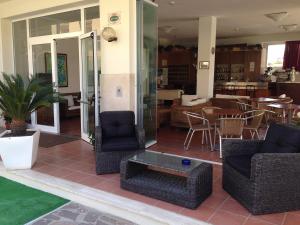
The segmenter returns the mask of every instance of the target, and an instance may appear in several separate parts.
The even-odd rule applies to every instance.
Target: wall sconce
[[[102,32],[102,36],[106,41],[110,42],[117,41],[118,39],[116,33],[116,31],[111,27],[105,27]]]

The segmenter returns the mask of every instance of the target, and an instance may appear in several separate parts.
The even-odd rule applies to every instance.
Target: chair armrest
[[[223,161],[227,156],[238,155],[242,155],[253,154],[257,153],[258,149],[260,148],[264,141],[262,140],[225,140],[224,144],[223,145]]]
[[[295,186],[299,185],[300,179],[300,153],[258,153],[253,156],[251,160],[251,179],[256,183],[263,184],[267,186],[273,186],[279,184],[288,186],[289,184]]]
[[[101,152],[102,140],[102,130],[101,126],[97,126],[95,129],[95,146],[96,152]]]
[[[136,124],[135,129],[136,137],[139,143],[139,148],[141,149],[145,149],[145,132],[143,128],[139,128]]]

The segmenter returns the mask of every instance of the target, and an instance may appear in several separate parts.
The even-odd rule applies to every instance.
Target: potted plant
[[[2,115],[5,122],[5,128],[8,130],[10,130],[10,125],[12,120],[9,116],[8,117],[4,111]]]
[[[28,169],[32,167],[36,160],[37,156],[40,132],[37,130],[28,130],[26,120],[30,117],[31,113],[42,107],[49,107],[53,103],[59,101],[59,97],[58,93],[54,91],[52,84],[46,83],[43,79],[33,76],[30,78],[24,78],[19,75],[11,75],[3,74],[3,80],[0,80],[0,110],[5,113],[6,118],[11,118],[10,130],[4,131],[0,136],[0,154],[5,167],[8,169]]]

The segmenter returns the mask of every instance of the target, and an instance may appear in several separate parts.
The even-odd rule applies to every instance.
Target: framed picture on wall
[[[57,64],[58,86],[61,87],[68,87],[68,75],[67,58],[67,54],[58,53],[57,56]],[[52,68],[51,53],[45,53],[45,72],[48,73],[52,73]]]

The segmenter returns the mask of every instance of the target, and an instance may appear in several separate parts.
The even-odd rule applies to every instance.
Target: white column
[[[214,79],[215,55],[215,51],[214,53],[216,42],[216,17],[199,17],[199,25],[198,48],[198,60],[197,83],[197,96],[205,98],[209,98],[213,97]],[[209,62],[209,69],[200,68],[200,62]]]
[[[136,100],[135,88],[136,78],[136,0],[100,0],[100,30],[102,31],[104,27],[110,26],[116,31],[118,40],[114,42],[108,42],[101,38],[101,81],[100,79],[101,87],[101,111],[114,110],[135,110]],[[114,13],[120,14],[120,22],[115,24],[109,24],[109,16]],[[120,89],[120,93],[116,91]]]

